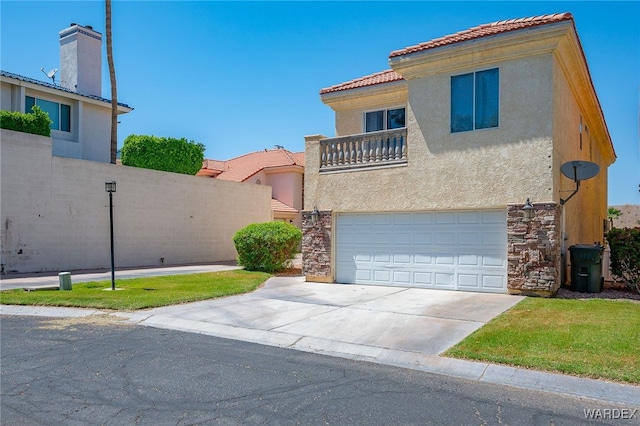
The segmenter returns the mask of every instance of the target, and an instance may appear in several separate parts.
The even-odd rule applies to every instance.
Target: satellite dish
[[[49,72],[46,72],[44,68],[42,66],[41,70],[48,78],[52,80],[53,84],[55,84],[55,74],[57,73],[58,69],[55,68],[50,70]]]
[[[598,174],[599,170],[599,166],[593,162],[574,160],[575,161],[570,161],[563,164],[560,169],[563,175],[570,179],[574,180],[576,184],[576,187],[572,194],[566,199],[560,199],[561,206],[563,205],[578,192],[580,185],[580,181],[592,178]]]
[[[599,171],[599,166],[593,162],[585,161],[570,161],[565,163],[561,166],[561,170],[562,174],[571,179],[575,181],[587,180],[597,175]]]

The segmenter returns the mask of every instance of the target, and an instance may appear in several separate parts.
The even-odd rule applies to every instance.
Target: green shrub
[[[640,294],[640,228],[615,228],[608,232],[607,237],[611,252],[610,259],[610,264],[611,272],[622,280],[628,288]]]
[[[184,138],[179,139],[141,135],[129,135],[124,142],[121,160],[123,165],[191,175],[195,175],[202,167],[205,148],[203,144],[189,141]]]
[[[237,262],[247,270],[254,271],[275,272],[286,268],[297,252],[297,249],[302,237],[301,231],[293,225],[283,222],[268,222],[249,225],[236,233],[233,239],[238,255]]]
[[[51,132],[50,126],[52,122],[47,113],[43,111],[37,106],[33,106],[31,113],[25,113],[2,110],[0,110],[0,128],[49,137]]]

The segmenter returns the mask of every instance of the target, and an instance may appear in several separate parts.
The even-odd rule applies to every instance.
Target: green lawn
[[[447,356],[478,360],[567,374],[640,384],[640,303],[597,299],[581,300],[527,298],[513,308],[496,318],[444,354]]]
[[[74,283],[72,291],[25,291],[21,289],[0,292],[0,304],[76,307],[121,310],[135,310],[203,300],[253,291],[271,275],[265,273],[240,270],[169,276],[149,277],[121,280],[116,280],[116,288],[121,290],[111,291],[111,281]]]

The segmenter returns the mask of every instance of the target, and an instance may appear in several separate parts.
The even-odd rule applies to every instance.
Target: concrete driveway
[[[218,336],[319,352],[347,351],[365,358],[379,356],[379,349],[431,355],[439,354],[460,341],[494,317],[523,299],[517,296],[424,289],[316,283],[305,282],[303,277],[273,277],[254,293],[188,304],[153,309],[140,312],[121,314],[131,320],[148,325],[184,330],[197,331]]]

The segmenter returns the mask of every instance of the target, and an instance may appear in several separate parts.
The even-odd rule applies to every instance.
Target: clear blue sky
[[[390,68],[386,59],[391,51],[492,21],[567,11],[573,14],[618,158],[609,171],[609,204],[640,204],[640,154],[639,131],[640,73],[640,2],[301,2],[113,1],[114,52],[119,100],[136,109],[120,119],[119,146],[130,133],[187,138],[207,145],[205,158],[225,159],[280,144],[293,151],[304,151],[304,135],[315,134],[334,135],[334,117],[331,109],[320,102],[319,89]],[[59,68],[58,32],[73,22],[90,26],[105,34],[104,1],[0,1],[1,46],[0,66],[3,70],[46,81],[40,69]],[[110,98],[106,54],[103,60],[103,97]]]

